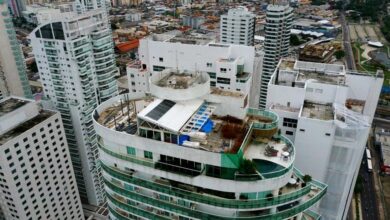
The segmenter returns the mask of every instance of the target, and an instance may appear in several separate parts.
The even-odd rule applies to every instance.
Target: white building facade
[[[248,11],[247,7],[237,7],[239,8],[230,9],[227,14],[221,16],[220,25],[220,42],[230,44],[237,44],[241,45],[254,46],[254,39],[256,19],[255,15]]]
[[[20,98],[10,97],[0,101],[0,178],[1,182],[0,187],[0,206],[6,220],[21,219],[84,219],[82,207],[77,187],[74,173],[62,123],[60,113],[43,109],[39,104],[30,100]]]
[[[12,21],[12,17],[9,12],[8,7],[7,1],[0,0],[0,31],[0,49],[0,99],[12,95],[19,96],[23,97],[32,98],[31,90],[29,84],[27,76],[26,71],[25,63],[22,51],[19,43],[17,39]]]
[[[293,10],[288,4],[284,5],[275,5],[271,4],[267,6],[266,19],[265,32],[264,51],[265,53],[263,63],[263,68],[261,78],[260,95],[259,108],[265,108],[266,104],[267,97],[268,83],[278,63],[280,58],[287,56],[289,52],[290,38],[290,31],[292,26],[293,18]]]
[[[347,72],[342,65],[316,63],[281,59],[270,81],[268,88],[267,107],[280,116],[279,125],[282,133],[293,140],[297,148],[296,164],[299,169],[328,184],[328,192],[320,204],[319,209],[320,214],[326,219],[346,219],[360,165],[383,82],[383,74],[373,75]]]
[[[99,148],[111,219],[260,219],[319,219],[318,215],[310,210],[325,194],[327,186],[315,180],[304,182],[304,175],[294,168],[295,147],[288,139],[277,133],[278,116],[272,112],[249,109],[247,103],[233,103],[233,100],[243,96],[242,92],[222,90],[218,88],[210,88],[210,77],[206,72],[196,71],[183,72],[176,69],[166,69],[150,77],[150,93],[146,95],[133,93],[117,96],[99,105],[94,114],[94,125],[99,138]]]
[[[38,26],[30,35],[33,50],[44,89],[45,96],[49,99],[55,108],[61,112],[74,168],[82,201],[97,205],[104,202],[104,196],[100,170],[97,160],[98,154],[95,132],[93,128],[91,114],[97,104],[118,94],[116,81],[114,76],[118,74],[118,69],[115,62],[114,52],[111,32],[106,10],[102,2],[88,2],[86,6],[75,4],[74,11],[51,16],[51,21]]]
[[[153,36],[140,40],[139,55],[139,62],[127,67],[127,71],[129,82],[129,91],[132,93],[142,94],[149,91],[149,78],[154,74],[159,73],[165,69],[173,68],[182,71],[200,71],[207,72],[210,77],[210,85],[211,87],[233,92],[241,92],[248,100],[251,86],[251,79],[254,73],[254,62],[255,52],[253,47],[241,45],[228,45],[215,43],[209,38],[190,36],[154,35]]]

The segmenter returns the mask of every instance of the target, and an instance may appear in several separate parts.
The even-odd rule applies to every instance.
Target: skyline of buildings
[[[61,112],[80,194],[83,201],[94,205],[102,205],[105,200],[98,158],[98,153],[96,135],[92,125],[92,110],[100,103],[118,94],[116,82],[114,76],[118,74],[118,69],[115,62],[110,26],[107,16],[105,5],[94,1],[85,4],[72,4],[73,11],[51,15],[51,22],[39,25],[30,35],[31,42],[42,82],[45,96],[53,107]]]
[[[7,219],[84,219],[82,207],[77,187],[63,125],[62,125],[60,113],[42,108],[40,103],[27,99],[17,98],[12,96],[0,101],[0,188],[0,207],[2,211],[2,216]]]
[[[24,131],[26,122],[38,126],[49,120],[59,124],[52,132],[50,123],[42,130],[59,134],[47,145],[46,135],[33,146],[38,149],[30,160],[39,160],[41,171],[54,166],[52,160],[66,159],[52,174],[50,184],[56,183],[57,177],[69,181],[52,191],[61,195],[56,202],[51,193],[38,197],[35,193],[27,200],[14,201],[21,188],[44,191],[45,187],[29,182],[9,183],[10,193],[0,194],[10,204],[0,202],[4,217],[8,220],[18,215],[25,217],[48,219],[56,215],[76,219],[83,215],[81,203],[109,209],[105,212],[113,219],[224,219],[229,218],[242,219],[275,218],[304,220],[322,217],[326,219],[346,219],[384,78],[380,70],[374,75],[347,70],[343,64],[328,64],[299,61],[289,56],[295,48],[290,48],[290,32],[294,18],[293,9],[288,4],[268,5],[265,13],[264,44],[258,36],[255,43],[256,17],[252,9],[242,6],[229,9],[220,19],[220,33],[204,32],[199,24],[192,32],[182,27],[140,34],[141,29],[133,30],[143,38],[136,39],[138,51],[132,50],[132,62],[125,63],[128,92],[118,92],[119,75],[117,60],[128,55],[115,53],[109,16],[110,4],[103,0],[77,1],[46,10],[38,9],[33,19],[38,25],[28,36],[42,85],[42,100],[38,102],[19,97],[32,98],[22,53],[6,3],[0,0],[0,27],[6,30],[0,34],[0,127],[0,140],[9,138],[9,130]],[[23,170],[25,157],[19,157],[20,169],[6,170],[4,181],[12,177],[42,178],[33,166]],[[47,147],[55,149],[65,147],[61,155],[48,153],[47,161],[42,162],[41,155],[47,153]],[[1,114],[1,108],[15,105],[14,113]],[[74,206],[62,202],[65,191],[78,196],[65,199]],[[12,151],[18,149],[4,142],[0,150]],[[6,159],[0,167],[13,166],[14,162]],[[31,143],[27,143],[24,150],[16,154],[28,153]],[[42,207],[34,205],[42,198]],[[118,4],[134,4],[129,2],[117,1]],[[47,207],[63,208],[48,211]],[[130,36],[120,35],[130,41]],[[99,208],[99,215],[105,211]],[[21,142],[18,136],[15,141]]]

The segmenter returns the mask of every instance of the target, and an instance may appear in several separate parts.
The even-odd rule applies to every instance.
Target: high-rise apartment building
[[[248,11],[247,7],[237,7],[239,8],[230,9],[227,14],[221,16],[220,25],[220,42],[230,44],[235,44],[246,45],[250,46],[254,45],[254,40],[255,28],[256,20],[255,15]]]
[[[317,63],[282,59],[270,80],[268,89],[267,108],[275,112],[280,116],[279,125],[282,133],[291,139],[297,147],[296,166],[304,172],[329,185],[327,194],[321,202],[319,208],[319,212],[325,219],[334,220],[346,219],[353,194],[353,190],[359,170],[371,125],[377,104],[383,81],[383,73],[379,72],[375,75],[346,71],[343,65]],[[317,165],[307,165],[313,163]]]
[[[142,94],[149,91],[149,78],[154,74],[160,73],[162,70],[172,68],[182,71],[200,71],[207,72],[210,77],[210,86],[212,87],[234,92],[241,92],[243,95],[242,99],[249,101],[251,86],[251,79],[254,74],[254,67],[255,51],[253,47],[242,45],[231,45],[216,43],[211,38],[188,35],[171,35],[157,34],[141,40],[140,39],[139,54],[139,61],[128,66],[127,71],[129,82],[129,91],[133,93]]]
[[[61,113],[79,189],[82,201],[97,205],[104,201],[103,186],[98,161],[98,152],[95,132],[92,125],[92,113],[97,104],[118,94],[116,81],[113,77],[119,73],[115,61],[111,32],[104,2],[100,4],[87,1],[86,5],[74,4],[74,11],[51,16],[51,22],[39,25],[30,35],[31,42],[44,90],[44,94]]]
[[[264,51],[265,53],[263,63],[263,68],[261,78],[260,95],[259,108],[265,108],[266,104],[267,97],[268,83],[280,59],[287,56],[289,52],[290,36],[290,31],[292,26],[293,18],[293,9],[287,4],[271,4],[267,6],[266,19],[265,32]]]
[[[210,77],[206,72],[196,71],[180,71],[176,69],[166,69],[151,76],[149,86],[150,92],[146,95],[131,93],[115,97],[99,105],[94,114],[94,124],[99,140],[100,157],[111,219],[272,219],[319,219],[318,215],[310,210],[325,194],[327,186],[303,174],[294,167],[296,152],[294,144],[278,132],[278,116],[271,112],[248,108],[248,103],[242,100],[243,93],[216,88],[210,88]]]
[[[81,203],[71,162],[63,125],[62,125],[60,113],[43,109],[39,104],[30,100],[20,98],[10,97],[0,101],[0,207],[6,220],[23,219],[84,219]]]
[[[31,91],[26,73],[26,69],[24,59],[19,43],[17,39],[12,21],[12,17],[9,12],[7,2],[2,0],[0,0],[0,59],[0,99],[5,97],[11,95],[30,98],[32,97]]]

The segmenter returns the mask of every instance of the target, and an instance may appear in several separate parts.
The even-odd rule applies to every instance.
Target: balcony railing
[[[155,214],[139,208],[132,206],[128,204],[124,204],[122,203],[118,200],[111,196],[112,195],[107,194],[107,198],[116,206],[121,209],[125,210],[130,213],[144,217],[145,217],[148,219],[164,220],[168,220],[170,218],[166,218],[162,216]],[[130,218],[127,218],[120,214],[112,208],[109,205],[109,209],[111,213],[120,219],[128,220]]]
[[[160,200],[155,198],[140,194],[134,191],[127,190],[120,187],[111,183],[107,180],[105,180],[105,185],[113,191],[125,197],[130,198],[144,204],[160,208],[164,210],[176,213],[194,218],[203,219],[249,219],[283,219],[292,217],[304,211],[312,206],[322,198],[326,191],[327,190],[323,190],[309,199],[291,208],[279,212],[262,215],[255,216],[241,217],[234,217],[226,216],[222,217],[215,214],[206,213],[199,210],[193,209],[175,204],[172,203],[172,202]],[[122,202],[109,195],[107,197],[116,205],[130,206]]]
[[[170,185],[166,185],[132,176],[129,175],[123,172],[121,172],[107,166],[103,163],[101,163],[102,169],[111,176],[116,178],[122,181],[152,190],[158,192],[185,199],[214,206],[226,208],[241,209],[248,209],[268,207],[288,203],[300,198],[306,195],[311,191],[311,187],[316,185],[309,184],[302,188],[296,191],[286,194],[277,196],[270,200],[266,198],[261,199],[247,200],[240,200],[220,198],[182,189],[173,187]]]

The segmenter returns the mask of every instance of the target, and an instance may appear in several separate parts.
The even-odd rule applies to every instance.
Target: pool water
[[[253,159],[253,161],[255,164],[257,170],[262,174],[270,173],[282,170],[284,167],[280,165],[269,161],[258,159]]]

